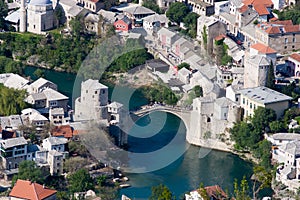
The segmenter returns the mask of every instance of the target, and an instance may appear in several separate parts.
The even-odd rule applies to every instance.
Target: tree
[[[54,11],[54,15],[57,22],[57,25],[58,27],[63,23],[64,19],[63,20],[64,16],[64,11],[62,7],[61,8],[60,4],[58,4],[55,9]]]
[[[35,70],[33,74],[37,77],[40,77],[38,78],[43,77],[45,76],[45,70],[39,68]]]
[[[180,69],[185,68],[189,70],[190,69],[190,65],[188,63],[184,62],[182,63],[177,66],[179,71]]]
[[[289,7],[285,9],[281,12],[278,13],[278,16],[279,20],[292,20],[293,24],[300,24],[300,5],[297,5],[293,7]]]
[[[254,127],[259,131],[265,131],[267,127],[268,129],[269,127],[269,123],[276,120],[276,115],[275,111],[269,108],[259,107],[254,111],[254,115],[251,121]]]
[[[28,105],[24,100],[26,96],[27,92],[24,90],[17,90],[12,88],[8,88],[6,87],[2,84],[0,84],[0,115],[5,116],[16,114],[19,114],[21,111],[22,110],[29,106]]]
[[[6,28],[5,19],[5,18],[8,14],[8,7],[7,3],[3,0],[0,0],[0,29],[4,29]]]
[[[94,188],[93,180],[90,176],[87,170],[85,169],[81,169],[76,172],[68,176],[69,185],[69,189],[72,193],[77,192],[83,192],[87,191],[91,189],[92,191]]]
[[[247,181],[245,176],[244,176],[240,183],[241,184],[239,184],[237,179],[234,180],[234,196],[236,200],[249,200],[251,199],[249,195],[249,188],[248,181]]]
[[[268,69],[267,75],[266,86],[267,87],[271,89],[275,89],[275,84],[274,80],[275,82],[274,68],[272,60],[271,63]]]
[[[71,32],[74,36],[78,38],[85,29],[84,26],[83,20],[81,16],[78,16],[76,17],[69,22],[71,28]]]
[[[161,11],[158,5],[157,5],[155,0],[144,0],[142,6],[143,6],[152,10],[157,13],[161,13]]]
[[[174,2],[176,3],[172,3],[166,13],[166,15],[169,19],[169,20],[177,23],[178,25],[181,21],[182,23],[183,18],[189,13],[189,10],[187,6],[183,3],[179,2]]]
[[[272,133],[276,133],[281,132],[286,130],[283,122],[279,121],[272,121],[271,123],[270,121],[269,127],[270,125],[270,129]]]
[[[87,160],[84,158],[80,157],[76,156],[78,157],[72,157],[66,160],[65,159],[64,165],[64,169],[68,172],[69,172],[73,173],[82,168],[86,165],[87,165]]]
[[[197,20],[199,17],[199,15],[193,12],[191,12],[187,14],[183,19],[183,21],[185,25],[188,29],[188,35],[193,38],[196,38],[197,34]]]
[[[195,93],[196,97],[202,97],[203,95],[203,90],[201,86],[197,85],[193,88],[193,89]]]
[[[207,39],[208,41],[207,28],[205,24],[203,27],[202,33],[201,31],[203,41],[203,45],[206,50],[207,48],[207,41],[208,43]]]
[[[258,146],[255,150],[254,148],[253,155],[257,158],[258,158],[260,162],[259,164],[266,169],[270,170],[272,167],[270,157],[271,159],[271,157],[270,153],[272,144],[268,141],[265,139],[258,143]]]
[[[259,191],[265,188],[267,188],[271,187],[272,177],[272,173],[271,171],[267,171],[263,166],[255,166],[253,170],[254,171],[253,180],[253,199],[256,200],[258,199],[258,195]]]
[[[161,184],[157,186],[153,186],[151,189],[152,193],[150,197],[149,196],[149,200],[171,200],[175,199],[175,198],[172,193],[167,186]]]
[[[19,165],[19,170],[18,174],[14,176],[12,182],[12,186],[18,180],[16,179],[28,180],[39,183],[39,184],[43,184],[45,180],[45,174],[43,174],[42,170],[36,165],[34,161],[29,161],[28,160],[21,162]]]
[[[204,189],[204,184],[202,183],[200,183],[200,186],[198,190],[199,193],[203,199],[204,200],[210,200],[210,199],[205,188]]]

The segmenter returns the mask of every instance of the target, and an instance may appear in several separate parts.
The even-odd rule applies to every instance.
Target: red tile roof
[[[243,3],[248,6],[249,5],[254,5],[252,6],[257,5],[264,5],[269,8],[273,6],[273,2],[270,0],[244,0]]]
[[[226,198],[228,198],[227,194],[223,191],[219,185],[213,185],[215,186],[211,186],[205,187],[205,189],[209,197],[213,197],[213,198],[218,200],[221,199],[219,200]]]
[[[266,54],[271,54],[276,53],[276,51],[270,47],[260,43],[257,43],[253,45],[252,44],[251,48],[255,49],[260,52]]]
[[[41,185],[36,183],[32,183],[31,181],[22,180],[18,179],[15,185],[9,195],[10,197],[14,197],[22,199],[35,200],[42,200],[56,194],[57,191],[55,190],[50,189],[46,188]]]
[[[243,13],[247,11],[249,7],[245,5],[242,6],[242,7],[237,10],[241,13]]]
[[[214,40],[218,41],[223,39],[227,37],[223,34],[220,35],[215,37]]]
[[[68,139],[73,137],[73,130],[70,125],[60,125],[62,126],[57,126],[52,130],[51,131],[51,135],[56,137],[60,137],[62,136],[66,138],[68,138]]]
[[[292,20],[277,20],[279,21],[272,22],[272,24],[283,25],[293,25],[293,24]]]
[[[300,25],[288,25],[284,27],[286,33],[292,33],[295,32],[293,33],[300,32]]]
[[[294,53],[291,55],[290,54],[290,58],[291,58],[299,62],[300,62],[300,54]]]
[[[277,34],[281,33],[279,27],[275,27],[272,26],[268,27],[265,31],[266,33],[271,34]]]
[[[254,8],[259,15],[259,16],[266,15],[270,14],[266,6],[262,4],[257,4],[253,6],[255,7]]]

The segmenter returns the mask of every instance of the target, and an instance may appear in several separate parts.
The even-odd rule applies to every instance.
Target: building
[[[57,91],[57,85],[50,81],[43,78],[40,78],[38,79],[29,85],[29,87],[27,87],[27,92],[30,94],[36,93],[40,93],[44,90],[48,88],[50,88]]]
[[[261,86],[266,86],[266,82],[269,68],[271,63],[270,62],[265,56],[259,54],[259,55],[250,56],[248,53],[246,53],[244,63],[244,88],[251,88]]]
[[[138,5],[134,6],[131,6],[127,7],[122,10],[125,15],[130,19],[133,20],[138,21],[145,17],[156,14],[155,12],[145,7]]]
[[[62,125],[60,126],[56,126],[52,129],[50,133],[52,135],[50,136],[56,137],[60,137],[68,139],[71,139],[73,136],[73,128],[69,125]]]
[[[11,200],[26,200],[24,199],[30,200],[55,200],[57,199],[56,196],[57,191],[52,189],[49,189],[44,186],[37,183],[34,183],[30,181],[22,180],[18,179],[14,186],[9,194],[9,196]]]
[[[44,116],[40,114],[41,113],[36,110],[31,108],[28,108],[21,111],[21,117],[24,125],[31,126],[36,126],[38,128],[42,128],[48,121],[48,119]]]
[[[66,111],[67,113],[67,106],[69,98],[66,96],[51,88],[47,88],[42,91],[43,92],[37,93],[33,93],[28,96],[25,100],[27,103],[31,104],[34,108],[39,109],[47,109],[47,113],[48,113],[50,108],[63,108],[65,113]]]
[[[277,148],[274,148],[272,152],[272,158],[280,164],[276,171],[276,180],[281,182],[288,187],[289,190],[296,192],[300,185],[300,181],[299,183],[300,177],[300,141],[292,141],[282,145]]]
[[[65,117],[64,110],[63,108],[50,108],[49,111],[49,121],[55,125],[64,125],[69,123],[70,121],[70,117]]]
[[[300,141],[300,134],[294,133],[275,133],[277,134],[273,134],[267,137],[267,140],[271,142],[272,144],[276,146],[280,146],[294,141]]]
[[[251,117],[254,115],[254,111],[259,107],[269,108],[274,110],[276,112],[277,118],[277,119],[281,117],[286,109],[289,108],[289,104],[292,99],[292,98],[288,96],[273,90],[266,87],[256,87],[254,88],[248,88],[240,90],[239,93],[241,94],[240,101],[240,105],[244,110],[244,118]]]
[[[178,71],[178,76],[179,80],[185,84],[189,84],[190,82],[190,80],[192,73],[191,71],[183,67],[183,68]]]
[[[288,71],[291,71],[292,73],[295,77],[300,77],[300,54],[296,53],[293,53],[293,54],[289,56],[287,61],[286,62],[288,66]]]
[[[241,79],[242,79],[244,74],[244,68],[240,67],[233,67],[223,66],[219,66],[217,69],[217,81],[218,85],[219,85],[224,88],[225,87],[226,87],[234,81],[232,80]]]
[[[0,117],[0,125],[2,130],[10,131],[14,131],[18,130],[19,126],[23,125],[23,123],[22,119],[20,115],[12,115],[8,116]]]
[[[273,49],[270,47],[260,43],[255,43],[257,44],[253,44],[250,48],[250,56],[261,55],[265,56],[268,60],[272,61],[273,66],[276,66],[277,52]]]
[[[62,153],[55,150],[51,150],[47,152],[49,153],[48,154],[47,161],[50,167],[50,173],[52,176],[55,175],[60,176],[63,172],[63,155]]]
[[[43,148],[49,151],[54,150],[60,152],[65,152],[65,145],[67,144],[68,140],[66,138],[62,137],[50,137],[45,139],[44,138],[42,145]]]
[[[153,73],[156,73],[154,72],[158,71],[162,73],[167,73],[169,70],[169,65],[163,61],[158,59],[155,59],[151,60],[147,60],[145,64],[147,69]]]
[[[74,120],[100,120],[107,119],[107,115],[108,93],[108,87],[100,83],[96,80],[89,79],[81,83],[81,96],[76,99],[75,102],[75,111]]]
[[[52,2],[49,0],[31,0],[29,4],[28,4],[26,9],[25,7],[25,0],[21,0],[20,17],[20,32],[26,32],[26,31],[38,34],[42,34],[46,31],[50,30],[56,27],[56,21],[54,15],[54,10]]]
[[[187,0],[187,4],[192,12],[194,12],[198,14],[199,15],[206,16],[210,16],[214,14],[215,13],[214,0]]]
[[[24,137],[15,137],[17,138],[12,138],[4,140],[0,140],[0,146],[2,162],[2,167],[5,169],[9,170],[18,168],[20,162],[26,160],[27,150],[27,142]]]
[[[28,88],[29,81],[26,79],[17,74],[9,73],[3,73],[5,74],[0,74],[0,83],[1,83],[6,87],[16,89],[26,89],[27,86]]]
[[[204,30],[206,31],[207,49],[209,53],[212,53],[213,50],[214,38],[222,34],[226,34],[226,24],[222,23],[221,21],[214,17],[208,17],[201,15],[197,20],[197,39],[203,43],[204,45],[203,38],[203,34]]]
[[[266,23],[262,23],[257,25],[255,34],[257,41],[270,47],[279,53],[283,54],[289,52],[296,50],[300,48],[300,25],[293,25],[292,21],[291,20],[287,20],[285,21],[278,21]]]
[[[171,51],[171,48],[174,43],[178,38],[177,34],[171,31],[164,27],[160,29],[157,34],[158,38],[157,42],[160,47],[167,52]]]
[[[117,20],[118,21],[114,22],[114,26],[117,31],[123,31],[127,32],[132,29],[132,21],[126,16],[122,17],[124,18]]]
[[[182,37],[180,37],[173,43],[171,48],[171,52],[169,52],[175,60],[177,63],[181,63],[186,59],[191,56],[192,49],[193,51],[194,49],[194,44],[186,39]]]
[[[147,32],[151,34],[156,33],[159,29],[161,27],[167,27],[168,25],[168,18],[164,15],[155,14],[143,18],[143,27]]]
[[[104,8],[104,1],[102,0],[76,0],[78,4],[79,5],[86,9],[91,11],[93,12],[97,12],[101,9]]]

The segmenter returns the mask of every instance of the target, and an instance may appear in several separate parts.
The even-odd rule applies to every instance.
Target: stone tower
[[[269,67],[270,66],[270,62],[267,58],[262,55],[249,56],[249,54],[245,54],[244,71],[244,88],[250,88],[254,87],[265,86]]]
[[[21,0],[20,16],[20,24],[19,28],[20,32],[26,32],[27,23],[26,16],[25,1],[26,0]]]

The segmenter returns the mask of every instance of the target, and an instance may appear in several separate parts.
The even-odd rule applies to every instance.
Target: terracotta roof
[[[265,31],[266,33],[271,34],[276,34],[281,33],[279,27],[275,27],[271,26],[272,27],[268,27]]]
[[[209,197],[213,197],[213,199],[217,199],[217,200],[221,199],[220,200],[228,197],[226,193],[223,191],[219,185],[215,185],[213,186],[209,186],[205,187],[205,189]]]
[[[291,58],[299,62],[300,62],[300,54],[294,53],[291,55],[290,54],[290,58]]]
[[[271,24],[284,25],[293,25],[293,24],[292,20],[279,20],[274,22]]]
[[[253,45],[252,44],[251,48],[255,49],[260,52],[266,54],[271,54],[276,53],[276,51],[270,47],[266,45],[259,43],[257,43]]]
[[[22,180],[18,179],[15,185],[9,195],[10,197],[14,197],[22,199],[35,200],[42,200],[47,198],[55,194],[58,191],[50,189],[46,188],[41,185],[36,183],[32,183],[31,181]]]
[[[241,13],[243,13],[248,10],[248,6],[244,5],[242,7],[237,10]]]
[[[227,37],[223,34],[220,35],[215,37],[214,40],[218,41],[223,39]]]
[[[73,130],[70,125],[64,125],[60,126],[56,126],[51,132],[51,135],[56,137],[60,137],[62,136],[66,138],[72,138],[73,136]]]
[[[300,25],[288,25],[284,27],[286,33],[296,32],[300,32]]]
[[[273,6],[273,2],[270,0],[244,0],[243,3],[248,6],[249,5],[254,5],[252,6],[257,5],[265,5],[267,7],[271,7]]]
[[[258,5],[254,5],[254,8],[259,15],[259,16],[266,15],[270,14],[266,6],[262,4],[256,4]]]

